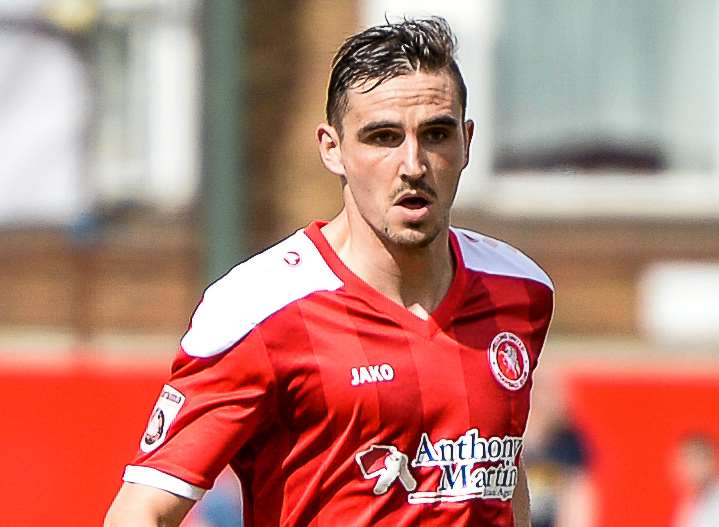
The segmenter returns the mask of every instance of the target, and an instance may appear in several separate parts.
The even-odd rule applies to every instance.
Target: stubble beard
[[[435,221],[429,220],[423,220],[415,222],[404,222],[400,227],[393,227],[385,217],[385,223],[377,234],[390,244],[403,249],[420,249],[428,247],[439,235],[443,230],[447,230],[449,226],[449,210]],[[434,189],[423,180],[420,180],[411,184],[406,182],[395,190],[390,199],[391,203],[404,192],[410,190],[418,190],[423,192],[436,200],[438,197]]]
[[[411,222],[404,224],[400,230],[395,229],[386,222],[382,229],[382,236],[386,241],[395,246],[405,249],[422,249],[428,247],[439,235],[443,229],[448,229],[449,223],[448,217],[444,217],[430,226],[424,222]]]

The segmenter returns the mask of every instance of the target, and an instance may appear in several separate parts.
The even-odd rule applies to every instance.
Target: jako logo
[[[362,366],[358,368],[352,368],[351,373],[351,385],[355,386],[366,383],[390,381],[394,379],[394,370],[390,365],[385,363],[385,364],[369,366],[368,367]]]

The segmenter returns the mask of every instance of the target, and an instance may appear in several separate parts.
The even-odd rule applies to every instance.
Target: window
[[[199,183],[200,136],[200,43],[194,21],[199,4],[196,0],[178,0],[171,2],[155,0],[107,0],[100,11],[94,51],[94,65],[98,87],[97,120],[93,133],[95,157],[91,180],[101,202],[138,201],[171,208],[187,206],[195,196]]]
[[[719,11],[716,0],[638,0],[631,2],[619,0],[485,0],[473,3],[471,10],[461,1],[413,2],[397,0],[392,2],[365,1],[366,23],[374,23],[385,15],[438,13],[447,17],[459,37],[459,61],[467,80],[470,102],[468,115],[477,122],[477,135],[473,150],[474,159],[463,178],[458,204],[509,215],[578,216],[614,215],[625,216],[719,216],[719,123],[717,110],[719,61]]]

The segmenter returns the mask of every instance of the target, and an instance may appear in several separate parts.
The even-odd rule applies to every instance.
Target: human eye
[[[433,127],[426,130],[423,135],[425,140],[430,143],[436,144],[444,141],[450,136],[451,132],[450,130],[444,127]]]
[[[402,141],[402,135],[393,130],[377,130],[367,136],[366,142],[373,145],[384,147],[389,147],[398,146]]]

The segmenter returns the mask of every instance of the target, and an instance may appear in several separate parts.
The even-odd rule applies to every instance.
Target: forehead
[[[347,93],[348,107],[343,119],[343,125],[350,127],[379,119],[383,120],[398,121],[413,117],[426,118],[433,115],[448,114],[455,116],[459,122],[461,115],[461,104],[455,83],[448,72],[414,72],[389,79],[368,92],[363,92],[372,81],[350,89]]]

